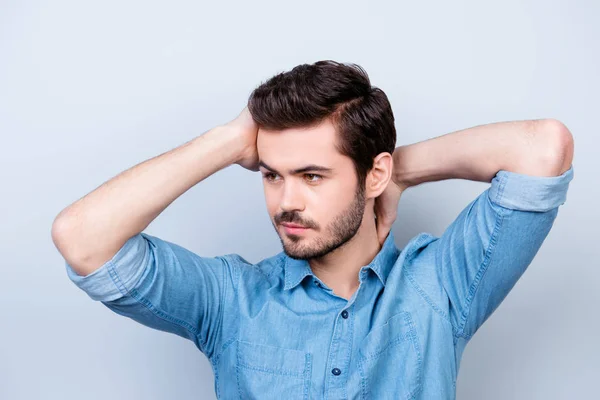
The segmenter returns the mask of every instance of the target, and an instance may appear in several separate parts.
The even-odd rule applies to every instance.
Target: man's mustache
[[[278,225],[285,222],[290,223],[297,224],[307,228],[315,228],[318,226],[311,221],[306,221],[301,218],[296,212],[288,212],[286,211],[279,214],[275,215],[274,220]]]

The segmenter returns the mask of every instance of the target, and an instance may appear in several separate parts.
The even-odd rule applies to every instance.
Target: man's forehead
[[[309,166],[317,166],[333,170],[343,157],[336,145],[336,131],[331,123],[325,122],[315,126],[285,129],[276,131],[259,129],[257,140],[257,147],[259,158],[263,163],[262,167],[281,172],[305,169]]]

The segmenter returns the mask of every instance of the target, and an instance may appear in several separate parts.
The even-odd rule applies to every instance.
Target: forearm
[[[486,182],[490,182],[499,170],[503,170],[537,176],[553,176],[561,174],[570,167],[573,155],[573,142],[571,134],[565,126],[557,120],[540,120],[500,122],[472,127],[413,144],[398,147],[393,154],[394,162],[394,180],[397,184],[401,182],[406,186],[414,186],[425,182],[449,179],[465,179]]]
[[[122,172],[63,210],[56,218],[52,227],[52,237],[57,247],[66,260],[77,264],[80,269],[78,273],[87,274],[112,257],[129,238],[142,231],[173,201],[193,186],[219,170],[237,161],[241,151],[238,140],[232,132],[219,126],[172,150],[150,159]]]

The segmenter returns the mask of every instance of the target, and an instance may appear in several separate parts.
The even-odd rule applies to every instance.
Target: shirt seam
[[[444,321],[448,323],[454,335],[457,335],[458,332],[447,314],[433,302],[427,294],[416,282],[414,278],[410,272],[407,272],[406,274],[409,281],[415,290],[438,315],[442,317]]]
[[[215,351],[213,355],[208,358],[215,367],[216,368],[220,357],[224,351],[233,341],[237,340],[238,333],[236,328],[236,330],[233,335],[233,336],[223,341],[223,344],[219,350],[219,352]],[[238,299],[238,289],[241,272],[239,269],[234,266],[232,269],[234,274],[233,285],[233,290],[234,298]],[[228,256],[223,256],[222,259],[230,266],[228,259],[227,261]],[[235,327],[237,328],[237,323]]]
[[[225,300],[228,288],[227,270],[230,268],[230,264],[226,257],[218,257],[223,261],[224,267],[222,270],[222,274],[223,290],[221,291],[221,295],[219,300],[218,309],[218,314],[216,318],[217,323],[222,329],[223,325],[224,312],[225,304]],[[201,337],[197,337],[198,341],[200,341],[203,339]],[[200,332],[196,335],[199,336]]]
[[[472,302],[476,294],[482,279],[490,264],[494,249],[495,249],[504,217],[504,213],[497,208],[492,206],[495,216],[494,228],[490,237],[488,245],[486,249],[485,256],[479,267],[473,282],[470,286],[468,294],[465,300],[465,310],[462,314],[460,323],[457,329],[457,337],[461,337],[469,341],[473,334],[465,334],[465,330],[472,307]],[[497,192],[498,204],[501,202],[506,184],[506,175],[501,176],[499,191]],[[492,199],[488,197],[488,200],[493,203]]]
[[[462,315],[460,324],[458,328],[459,336],[469,340],[472,336],[472,334],[464,334],[466,324],[472,308],[472,302],[476,294],[482,280],[488,268],[492,258],[493,253],[497,243],[501,225],[503,220],[503,216],[496,212],[495,228],[490,237],[490,242],[486,250],[486,254],[477,272],[474,280],[469,289],[468,295],[465,301],[465,311]]]
[[[423,289],[419,286],[414,278],[408,268],[406,271],[406,275],[410,283],[417,292],[435,312],[445,320],[449,325],[454,334],[456,334],[456,330],[449,317],[446,313],[435,304]],[[416,250],[407,255],[407,263],[415,256]],[[415,244],[415,248],[418,249],[420,245],[423,241],[427,240],[427,237],[424,237]]]

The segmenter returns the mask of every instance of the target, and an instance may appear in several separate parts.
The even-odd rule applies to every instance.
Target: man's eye
[[[263,175],[265,179],[272,182],[277,180],[278,179],[278,175],[274,173],[267,173]]]
[[[310,182],[317,182],[322,179],[322,176],[315,174],[305,174],[305,178]]]

